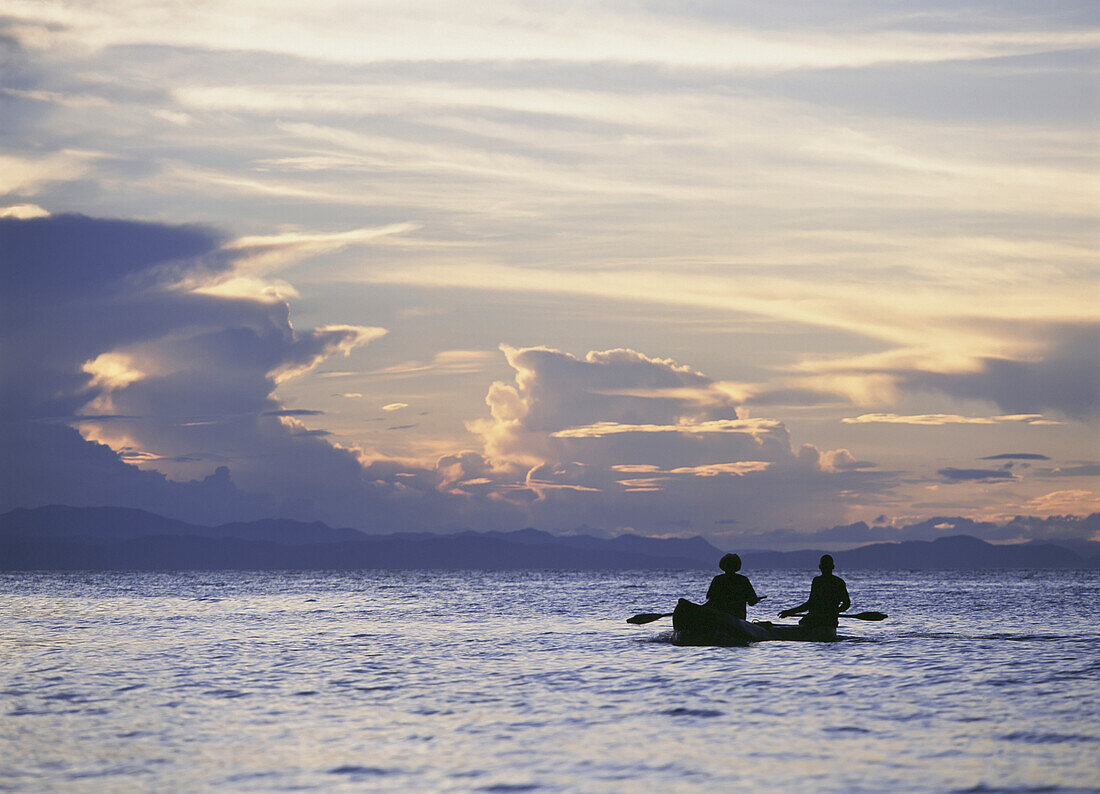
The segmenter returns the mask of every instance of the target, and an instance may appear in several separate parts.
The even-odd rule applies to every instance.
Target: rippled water
[[[669,610],[680,595],[702,600],[709,576],[695,573],[435,573],[431,572],[0,574],[0,789],[19,791],[383,790],[426,791],[1094,791],[1100,788],[1100,630],[1098,573],[934,573],[838,571],[847,579],[855,610],[890,612],[885,623],[846,622],[841,631],[852,639],[833,644],[765,643],[745,648],[679,648],[667,643],[668,620],[640,627],[623,622],[634,612]],[[748,571],[759,593],[771,596],[749,615],[764,618],[803,599],[811,572]]]

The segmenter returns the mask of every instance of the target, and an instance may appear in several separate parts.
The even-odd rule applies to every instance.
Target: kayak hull
[[[751,642],[778,641],[828,642],[837,640],[835,627],[772,624],[768,622],[750,622],[696,603],[680,598],[673,614],[673,643],[679,645],[712,645],[731,646],[746,645]]]

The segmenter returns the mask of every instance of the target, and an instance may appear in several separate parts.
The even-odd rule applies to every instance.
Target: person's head
[[[726,573],[734,573],[740,570],[742,563],[739,555],[732,553],[727,553],[719,560],[719,568]]]
[[[825,554],[820,559],[818,566],[822,573],[831,573],[835,567],[833,558],[829,554]]]

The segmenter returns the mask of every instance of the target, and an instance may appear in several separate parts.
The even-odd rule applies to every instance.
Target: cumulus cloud
[[[860,471],[875,464],[855,459],[847,450],[821,451],[807,445],[794,451],[786,427],[776,419],[742,419],[730,390],[702,373],[672,360],[653,358],[629,349],[590,352],[582,358],[546,347],[517,348],[504,345],[501,349],[515,373],[514,383],[494,382],[486,398],[491,416],[467,424],[483,441],[483,455],[498,482],[512,485],[501,490],[502,498],[526,502],[532,516],[568,526],[568,521],[657,532],[661,527],[694,525],[698,531],[709,531],[717,520],[730,520],[731,504],[745,522],[804,520],[813,512],[842,514],[845,488],[856,483],[874,490],[880,477]],[[790,490],[797,490],[801,499],[790,499]]]

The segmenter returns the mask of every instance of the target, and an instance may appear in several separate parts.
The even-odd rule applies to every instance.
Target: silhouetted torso
[[[811,585],[811,592],[807,602],[808,608],[808,614],[801,622],[805,624],[838,626],[837,615],[847,609],[850,605],[850,599],[844,580],[830,573],[822,573],[814,578]]]
[[[759,600],[748,578],[740,574],[734,573],[723,573],[713,578],[707,593],[708,606],[733,615],[742,619],[746,619],[746,603],[755,603]]]

